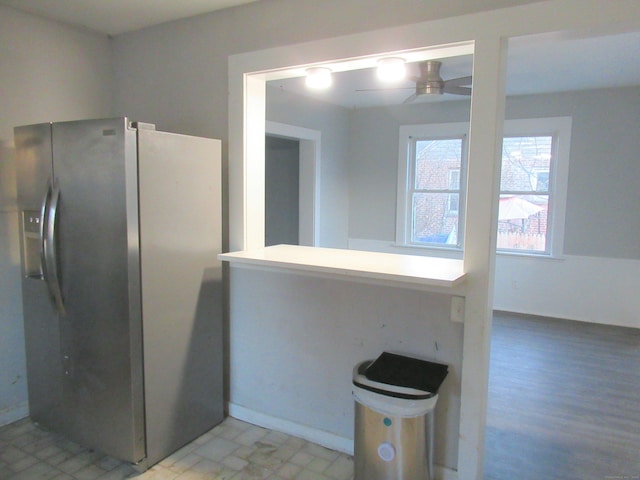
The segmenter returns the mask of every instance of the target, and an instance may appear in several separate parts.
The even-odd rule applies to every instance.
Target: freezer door
[[[51,141],[51,123],[15,127],[14,134],[16,154],[17,191],[20,220],[19,228],[21,253],[23,306],[29,401],[29,411],[32,419],[50,429],[59,430],[64,419],[63,408],[62,381],[63,373],[58,318],[54,305],[50,302],[47,286],[43,280],[42,246],[43,203],[51,180],[52,170]]]
[[[135,131],[128,130],[126,118],[56,123],[52,125],[53,176],[60,193],[54,221],[59,282],[65,311],[60,317],[65,407],[63,433],[79,443],[120,459],[136,463],[145,456],[144,420],[143,413],[140,284],[138,242],[137,173]]]

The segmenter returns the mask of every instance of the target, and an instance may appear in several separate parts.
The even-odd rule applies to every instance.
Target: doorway
[[[297,142],[298,146],[298,199],[297,203],[291,202],[290,208],[298,208],[297,218],[298,226],[297,245],[308,246],[320,246],[318,224],[320,220],[319,203],[316,198],[321,174],[320,168],[321,150],[321,133],[315,130],[271,121],[266,121],[266,137],[270,137]],[[267,211],[269,207],[265,205],[265,241],[267,241],[266,230],[270,228],[267,221],[268,215]],[[266,186],[271,182],[266,178],[268,169],[265,162],[265,191],[271,187]],[[276,244],[266,242],[265,246]],[[276,241],[273,237],[268,241]],[[290,184],[289,188],[293,188]]]
[[[281,244],[299,245],[299,177],[300,167],[299,163],[300,145],[300,140],[267,135],[265,139],[265,246]]]

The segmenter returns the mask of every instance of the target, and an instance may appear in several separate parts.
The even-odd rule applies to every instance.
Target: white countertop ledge
[[[437,288],[454,288],[464,281],[463,260],[363,251],[287,245],[276,245],[253,250],[224,253],[217,256],[220,260],[234,263],[333,275],[343,277],[370,279],[422,289]]]

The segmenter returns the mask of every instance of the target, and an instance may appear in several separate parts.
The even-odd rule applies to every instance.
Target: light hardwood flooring
[[[494,317],[491,352],[485,471],[485,480],[587,480],[640,479],[640,330],[554,319],[497,313]]]

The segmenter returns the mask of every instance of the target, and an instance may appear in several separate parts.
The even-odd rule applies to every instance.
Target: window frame
[[[452,183],[452,174],[455,172],[457,175],[457,182],[458,186],[457,193],[449,193],[447,201],[447,215],[460,215],[461,207],[460,209],[461,201],[460,203],[461,183],[462,176],[461,168],[456,169],[449,169],[448,174],[448,180],[449,190],[453,191],[454,189],[451,187]],[[455,209],[451,208],[452,200],[455,195],[458,195],[457,202],[457,208]],[[464,145],[462,147],[464,150]]]
[[[468,140],[469,122],[457,122],[456,123],[405,125],[400,126],[399,133],[400,137],[399,148],[396,229],[396,246],[405,247],[433,249],[443,251],[462,252],[464,235],[464,216],[466,201],[466,188],[468,149]],[[460,170],[460,177],[457,244],[453,245],[430,243],[419,243],[411,241],[412,237],[413,220],[412,209],[414,188],[411,186],[414,179],[415,142],[422,140],[441,140],[458,138],[462,140],[462,146]],[[442,193],[450,193],[449,190],[442,190]]]
[[[399,144],[396,225],[396,246],[444,251],[463,252],[464,226],[466,222],[466,202],[468,159],[468,121],[455,123],[408,125],[402,125],[399,129]],[[414,165],[412,142],[416,139],[454,138],[459,136],[463,138],[463,148],[460,172],[461,176],[459,207],[459,220],[458,245],[420,244],[411,242],[412,216],[412,194],[411,184]],[[524,251],[496,249],[496,254],[545,258],[561,258],[563,253],[572,121],[572,117],[540,117],[538,118],[512,119],[504,121],[503,137],[528,136],[553,136],[552,157],[549,174],[549,200],[546,248],[545,252]],[[502,154],[500,160],[500,170],[502,170]]]

